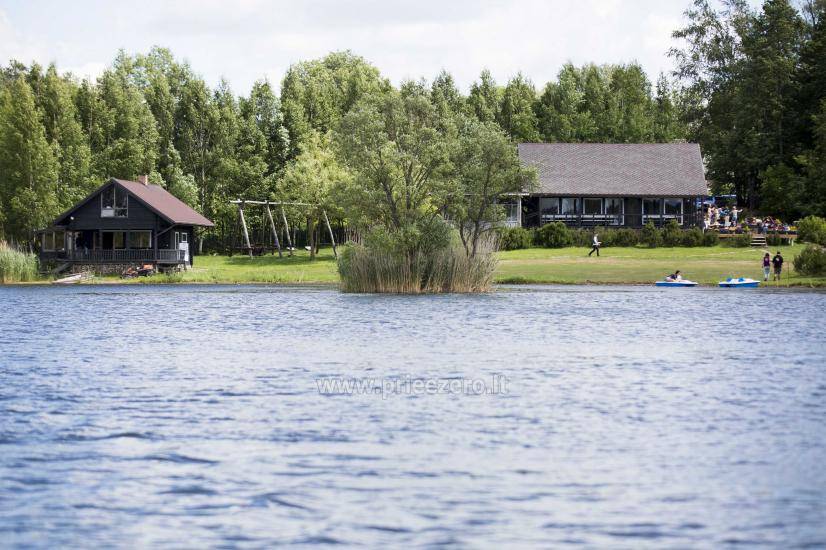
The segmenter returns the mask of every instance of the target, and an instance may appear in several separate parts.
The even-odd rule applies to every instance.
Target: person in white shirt
[[[598,235],[595,233],[593,236],[593,244],[591,250],[588,255],[589,257],[594,253],[592,252],[596,252],[598,257],[600,256],[600,247],[601,243],[598,239]]]

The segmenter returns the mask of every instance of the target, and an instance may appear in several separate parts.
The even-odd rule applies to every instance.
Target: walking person
[[[770,255],[767,251],[763,258],[762,264],[764,277],[764,281],[767,282],[769,281],[771,262]]]
[[[772,260],[772,262],[774,269],[774,281],[780,281],[782,273],[782,268],[784,261],[780,251],[778,251]]]
[[[594,232],[593,238],[593,242],[591,250],[588,255],[589,257],[594,253],[592,252],[596,252],[598,257],[600,256],[600,247],[601,243],[598,239],[598,234]]]

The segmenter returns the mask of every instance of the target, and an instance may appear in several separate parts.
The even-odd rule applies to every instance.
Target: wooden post
[[[293,250],[294,246],[290,234],[290,229],[285,212],[283,206],[281,206],[281,214],[283,222],[285,226],[286,231],[286,235],[288,246],[288,255],[293,257]]]
[[[270,207],[268,202],[265,207],[266,209],[266,214],[268,218],[278,252],[279,258],[283,257],[279,239],[278,240],[277,230],[272,216]]]
[[[239,206],[239,219],[241,224],[243,239],[244,237],[244,243],[248,250],[250,258],[253,256],[252,249],[249,237],[248,229],[246,223],[243,211],[243,202]]]
[[[337,255],[336,244],[333,232],[327,215],[326,210],[322,210],[323,214],[326,225],[330,235],[334,256],[337,259]]]

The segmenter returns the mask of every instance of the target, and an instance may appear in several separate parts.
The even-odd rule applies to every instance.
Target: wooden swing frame
[[[251,243],[244,210],[247,205],[263,206],[263,213],[266,218],[265,225],[269,225],[270,232],[274,242],[274,248],[278,253],[279,258],[283,258],[282,249],[278,236],[278,229],[270,206],[277,206],[280,210],[280,218],[283,223],[288,247],[288,255],[292,257],[294,248],[290,234],[290,228],[285,211],[283,206],[298,206],[309,207],[318,205],[301,202],[244,200],[240,198],[229,202],[238,206],[238,221],[244,246],[235,248],[235,237],[233,237],[233,244],[230,253],[236,248],[246,251],[252,258],[254,249]],[[326,210],[322,209],[323,218],[331,240],[334,255],[337,259],[337,248],[334,235]],[[265,250],[272,247],[264,246]]]

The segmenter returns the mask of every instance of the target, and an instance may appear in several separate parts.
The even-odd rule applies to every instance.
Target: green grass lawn
[[[764,249],[717,247],[707,248],[603,248],[600,257],[587,257],[588,248],[543,249],[537,248],[499,253],[500,261],[496,275],[496,283],[560,283],[647,284],[661,279],[678,268],[686,278],[704,284],[714,284],[729,276],[743,276],[762,280],[761,261]],[[196,256],[194,269],[178,275],[135,279],[136,282],[247,283],[318,284],[336,284],[338,280],[335,260],[331,249],[322,249],[317,259],[312,261],[305,250],[296,251],[295,256],[281,259],[271,255],[251,258],[244,256]],[[786,260],[783,285],[826,286],[826,278],[803,278],[793,272],[792,258],[805,247],[798,245],[771,248],[771,255],[780,249]],[[108,282],[121,281],[115,278],[106,278]]]
[[[600,257],[587,257],[588,248],[545,249],[541,248],[502,252],[496,278],[497,282],[552,283],[649,283],[662,279],[675,270],[681,270],[684,278],[704,284],[715,284],[729,276],[746,277],[762,280],[762,258],[766,250],[751,248],[734,248],[717,246],[693,248],[602,248]],[[805,247],[799,245],[775,247],[770,250],[771,255],[780,250],[785,260],[782,285],[826,285],[826,278],[800,278],[793,270],[792,259]]]

